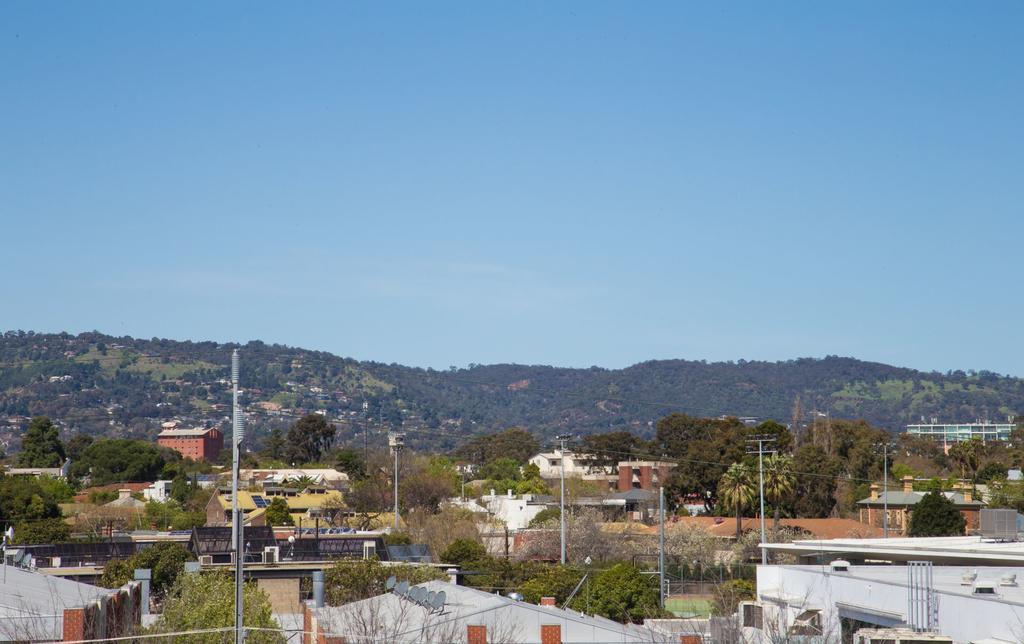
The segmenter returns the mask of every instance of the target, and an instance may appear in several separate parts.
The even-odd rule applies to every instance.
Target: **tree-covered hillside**
[[[444,371],[356,361],[327,353],[257,342],[240,345],[107,336],[99,333],[43,334],[7,331],[0,339],[0,423],[7,422],[8,431],[0,437],[14,449],[29,416],[49,415],[67,431],[129,437],[153,437],[164,419],[219,423],[229,414],[231,398],[228,367],[232,349],[241,348],[244,400],[256,442],[274,427],[283,427],[302,414],[319,411],[339,425],[341,439],[377,437],[385,430],[405,427],[413,440],[435,440],[440,448],[458,442],[462,437],[518,425],[546,438],[563,431],[582,434],[620,429],[651,435],[654,421],[673,411],[698,416],[738,415],[791,422],[798,397],[801,418],[807,420],[815,411],[836,418],[861,418],[892,431],[923,417],[954,421],[1001,419],[1024,408],[1024,385],[1021,380],[990,373],[929,373],[839,357],[771,362],[650,361],[622,369],[579,369],[518,365],[477,365]]]

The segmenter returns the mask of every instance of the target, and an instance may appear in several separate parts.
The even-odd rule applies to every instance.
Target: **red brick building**
[[[907,535],[914,506],[924,498],[925,493],[913,489],[915,478],[906,475],[902,481],[902,490],[881,491],[878,484],[870,485],[870,497],[858,501],[860,522],[880,528],[884,525],[884,519],[886,508],[889,514],[888,522],[891,533],[902,536]],[[980,510],[986,504],[974,499],[972,485],[966,480],[955,486],[953,491],[943,492],[965,519],[965,534],[969,534],[980,527]]]
[[[195,460],[215,460],[223,447],[224,441],[223,434],[216,428],[201,429],[203,428],[190,429],[168,428],[160,432],[157,441],[158,445],[170,448],[180,453],[183,457]]]
[[[676,467],[676,463],[655,461],[620,461],[618,465],[618,491],[623,492],[635,489],[641,489],[655,492],[667,479],[672,470]]]

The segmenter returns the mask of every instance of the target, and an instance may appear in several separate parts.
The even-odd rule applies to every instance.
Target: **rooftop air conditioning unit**
[[[213,557],[210,555],[200,555],[199,558],[199,562],[201,566],[209,566],[213,564]]]
[[[279,560],[279,546],[269,546],[264,548],[263,553],[263,563],[268,564],[277,564]]]
[[[1012,509],[993,509],[983,508],[980,512],[980,520],[981,534],[984,539],[991,539],[1001,541],[1015,541],[1017,537],[1017,511]]]

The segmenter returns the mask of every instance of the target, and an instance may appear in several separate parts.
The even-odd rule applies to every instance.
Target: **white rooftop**
[[[808,558],[813,557],[825,563],[830,559],[843,558],[858,560],[896,561],[925,560],[938,564],[955,565],[1024,565],[1024,541],[1007,542],[990,540],[979,536],[960,537],[896,538],[809,540],[801,540],[790,543],[764,544],[768,550]]]

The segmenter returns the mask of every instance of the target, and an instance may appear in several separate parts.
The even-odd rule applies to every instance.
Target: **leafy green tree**
[[[14,543],[27,545],[36,544],[50,544],[65,543],[70,540],[70,527],[60,518],[48,518],[17,524],[14,529]]]
[[[59,429],[47,416],[38,416],[33,418],[22,440],[22,449],[18,457],[18,464],[22,467],[42,467],[49,468],[61,466],[65,459],[65,448],[59,437]]]
[[[960,479],[973,479],[978,467],[979,457],[979,453],[984,447],[979,439],[973,439],[968,441],[957,442],[950,447],[948,453],[948,458],[960,469]]]
[[[596,575],[593,580],[590,591],[590,604],[592,612],[623,623],[631,622],[638,623],[647,618],[658,617],[662,614],[656,576],[643,574],[638,568],[627,564],[617,564]]]
[[[110,588],[119,588],[133,579],[135,569],[150,569],[152,574],[151,591],[156,599],[164,598],[183,572],[185,562],[195,559],[189,550],[179,543],[169,542],[158,542],[127,559],[113,560],[104,566],[104,572],[99,581],[100,586]]]
[[[784,454],[774,454],[764,459],[763,479],[765,496],[773,504],[773,530],[778,531],[780,522],[782,502],[792,494],[796,483],[796,477],[794,471],[792,457]]]
[[[172,633],[230,627],[234,625],[234,581],[229,573],[213,572],[182,574],[170,592],[158,621],[149,630],[152,634]],[[243,623],[245,627],[255,629],[276,629],[280,627],[272,616],[272,608],[268,596],[254,583],[246,583],[243,592]],[[174,641],[186,644],[221,644],[224,640],[225,632],[174,635]],[[249,630],[246,634],[246,641],[255,644],[284,644],[285,638],[281,633],[271,630]]]
[[[294,521],[289,512],[289,508],[286,501],[280,497],[275,497],[267,507],[266,512],[266,521],[268,525],[275,526],[287,526],[294,525]]]
[[[936,488],[929,492],[912,508],[908,532],[909,537],[919,537],[960,536],[964,534],[966,522],[964,518],[952,502],[948,499]]]
[[[200,527],[206,524],[206,515],[202,508],[196,507],[190,503],[185,506],[172,498],[165,502],[149,501],[146,505],[144,517],[145,523],[156,529],[188,530],[194,527]]]
[[[488,555],[487,551],[483,544],[478,541],[467,539],[455,539],[441,554],[441,562],[448,564],[453,564],[461,566],[468,563],[480,561],[486,559]]]
[[[666,491],[668,499],[676,499],[698,494],[704,501],[706,509],[710,512],[718,500],[718,485],[727,468],[720,463],[739,463],[745,456],[745,440],[748,430],[742,422],[735,418],[717,419],[697,418],[681,414],[672,414],[658,421],[656,436],[656,449],[670,458],[685,461],[686,467],[676,467],[666,481]]]
[[[780,453],[787,454],[792,451],[794,443],[794,439],[792,434],[786,426],[772,420],[760,422],[754,429],[754,433],[760,435],[766,435],[774,437],[775,441],[772,446]]]
[[[13,525],[46,519],[60,517],[61,513],[56,501],[34,477],[22,476],[0,476],[0,525]]]
[[[578,569],[557,565],[546,566],[542,572],[523,583],[518,590],[523,596],[524,600],[530,603],[538,604],[542,597],[554,597],[558,605],[562,605],[582,578],[582,574]],[[583,608],[578,601],[573,607]]]
[[[273,428],[264,443],[262,451],[262,455],[267,458],[275,460],[280,460],[284,458],[287,445],[287,442],[283,433],[280,428]]]
[[[66,456],[74,461],[77,461],[86,448],[94,442],[94,438],[89,434],[75,433],[69,440],[66,446]]]
[[[801,473],[796,481],[795,490],[791,496],[792,502],[792,515],[807,518],[828,518],[836,504],[835,495],[838,479],[842,472],[842,464],[837,459],[830,457],[822,447],[806,442],[795,451],[793,462],[794,471]]]
[[[348,560],[339,560],[330,568],[325,571],[325,589],[326,601],[329,605],[338,606],[383,594],[385,590],[385,581],[390,576],[416,584],[428,581],[446,579],[445,573],[436,568],[404,564],[392,566],[385,566],[377,559],[352,561]]]
[[[485,464],[499,458],[509,458],[520,464],[525,464],[529,459],[540,451],[540,445],[536,438],[529,432],[520,428],[511,428],[501,432],[477,437],[467,442],[455,451],[455,456],[477,464]]]
[[[649,441],[643,439],[628,431],[615,431],[611,432],[592,434],[582,438],[582,452],[594,455],[593,466],[615,466],[619,461],[641,459],[652,449]]]
[[[394,545],[410,545],[413,543],[412,538],[407,532],[393,532],[384,534],[384,543],[389,546]]]
[[[63,503],[72,501],[75,494],[75,489],[64,479],[56,477],[46,476],[40,476],[36,478],[37,484],[44,494],[58,503]]]
[[[479,476],[490,481],[498,481],[505,480],[518,481],[521,477],[521,464],[514,459],[509,457],[501,457],[489,462],[480,469]]]
[[[350,479],[361,478],[365,475],[365,465],[362,454],[357,450],[350,448],[343,448],[336,451],[334,457],[334,461],[337,468],[348,475]]]
[[[292,463],[299,464],[318,462],[323,454],[330,446],[334,440],[336,433],[336,427],[328,422],[324,416],[319,414],[308,414],[291,425],[287,434],[286,460]]]
[[[976,480],[980,483],[988,483],[995,479],[1005,479],[1009,468],[1003,463],[996,461],[990,461],[978,470],[976,476]]]
[[[545,527],[552,522],[559,520],[561,513],[559,507],[549,507],[538,513],[530,522],[528,527],[532,529]]]
[[[96,441],[85,449],[80,460],[72,464],[72,473],[79,477],[90,476],[92,485],[101,485],[117,482],[128,482],[151,481],[157,479],[169,461],[180,460],[180,456],[172,450],[161,448],[151,442],[131,439],[105,439]]]
[[[757,493],[757,486],[750,468],[741,463],[734,463],[726,472],[719,483],[718,488],[719,498],[722,505],[734,511],[736,520],[736,540],[740,539],[742,531],[742,512],[745,507],[752,503]]]

